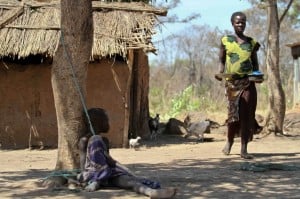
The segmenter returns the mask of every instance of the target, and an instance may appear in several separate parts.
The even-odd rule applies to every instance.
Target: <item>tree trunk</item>
[[[269,97],[269,111],[268,115],[266,119],[267,123],[266,123],[269,132],[273,132],[276,134],[278,133],[283,134],[283,125],[286,107],[285,100],[285,95],[282,86],[280,77],[279,62],[279,32],[280,26],[279,22],[277,4],[277,0],[268,0],[269,4],[268,8],[268,35],[267,56],[266,61],[268,77]]]
[[[124,121],[123,138],[123,142],[122,146],[123,148],[127,148],[129,146],[128,139],[128,134],[130,130],[130,125],[129,123],[131,115],[131,108],[132,106],[130,97],[132,82],[132,71],[134,60],[134,50],[130,50],[128,51],[127,60],[128,70],[129,70],[127,82],[125,91],[124,92]]]
[[[144,54],[142,50],[139,50],[134,52],[134,63],[132,73],[132,81],[131,98],[130,96],[131,102],[131,111],[130,126],[129,131],[132,137],[140,136],[145,137],[150,134],[148,123],[149,113],[149,104],[148,100],[149,90],[149,74],[148,57]]]
[[[61,0],[61,39],[53,61],[52,72],[51,78],[55,104],[58,128],[58,151],[56,169],[70,169],[79,168],[79,154],[77,145],[79,138],[85,130],[84,128],[82,114],[83,116],[83,108],[80,94],[85,100],[86,92],[86,88],[85,84],[87,73],[87,68],[91,52],[93,40],[93,29],[92,8],[92,4],[91,0]]]

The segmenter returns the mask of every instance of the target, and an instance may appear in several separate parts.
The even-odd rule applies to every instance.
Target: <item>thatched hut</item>
[[[60,38],[60,3],[56,0],[49,0],[45,3],[34,1],[0,0],[0,109],[0,148],[23,148],[34,145],[57,147],[57,126],[51,82],[51,69],[52,59],[55,54]],[[91,59],[88,69],[87,82],[87,107],[101,107],[106,109],[110,117],[111,129],[107,136],[111,141],[112,147],[127,146],[123,139],[134,134],[138,134],[145,137],[149,132],[146,120],[148,113],[149,70],[147,53],[156,51],[151,41],[157,21],[157,15],[166,15],[166,11],[153,8],[149,5],[141,3],[105,3],[94,0],[93,5],[94,31],[94,40]],[[129,129],[126,133],[124,129]]]
[[[294,43],[286,45],[291,48],[291,54],[293,58],[294,66],[294,84],[293,95],[294,93],[293,101],[293,105],[296,109],[296,107],[300,107],[300,42],[296,42]]]

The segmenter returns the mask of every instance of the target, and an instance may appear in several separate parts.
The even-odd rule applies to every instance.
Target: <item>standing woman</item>
[[[254,132],[256,131],[255,114],[257,102],[257,93],[255,85],[255,82],[249,80],[248,75],[253,73],[253,71],[258,71],[259,69],[257,58],[257,52],[260,46],[253,38],[244,35],[244,31],[246,26],[246,15],[241,12],[234,12],[231,17],[231,21],[235,34],[222,37],[219,57],[220,65],[219,71],[222,75],[216,75],[216,79],[221,80],[221,77],[225,77],[226,83],[225,82],[226,95],[228,99],[228,115],[227,124],[228,128],[226,145],[222,151],[225,155],[229,155],[233,144],[235,135],[241,135],[241,150],[240,154],[242,158],[247,159],[254,158],[248,154],[247,148],[248,142],[252,140]]]

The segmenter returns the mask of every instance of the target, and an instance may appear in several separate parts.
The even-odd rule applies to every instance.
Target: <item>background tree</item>
[[[291,10],[288,14],[288,15],[292,22],[290,23],[293,24],[293,27],[299,28],[300,24],[300,2],[298,1],[293,1],[292,8]]]
[[[87,73],[87,68],[92,48],[93,38],[93,29],[92,6],[91,0],[61,0],[61,39],[57,50],[53,60],[52,73],[51,79],[52,83],[57,120],[58,128],[58,151],[56,167],[57,170],[79,168],[79,154],[77,144],[80,136],[85,131],[82,118],[83,108],[80,94],[84,99],[86,90],[85,86]],[[80,89],[81,93],[79,93],[78,88]]]
[[[289,1],[280,18],[278,12],[277,0],[267,0],[267,9],[268,17],[267,15],[268,23],[268,28],[267,51],[266,62],[268,78],[269,96],[269,109],[268,114],[266,120],[266,124],[268,131],[281,134],[283,134],[283,125],[286,108],[286,104],[285,93],[284,93],[280,76],[279,61],[280,47],[279,49],[280,26],[291,5],[293,0]]]

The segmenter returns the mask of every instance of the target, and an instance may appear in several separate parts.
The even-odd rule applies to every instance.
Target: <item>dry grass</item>
[[[48,1],[48,3],[41,3],[31,0],[20,2],[16,0],[0,0],[0,57],[8,56],[22,58],[29,55],[42,54],[53,57],[58,46],[60,35],[60,3],[56,0]],[[167,11],[158,9],[146,4],[140,3],[115,3],[93,2],[94,38],[94,43],[92,51],[93,58],[103,57],[118,54],[125,57],[128,49],[142,49],[147,52],[155,52],[155,48],[151,41],[152,37],[155,33],[154,29],[158,22],[156,15],[165,15]]]

